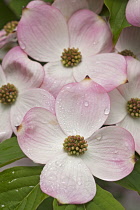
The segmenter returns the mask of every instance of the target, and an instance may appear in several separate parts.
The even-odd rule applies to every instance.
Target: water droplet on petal
[[[19,40],[19,44],[22,50],[23,48],[23,51],[26,47],[24,43],[20,41]]]
[[[89,104],[86,100],[84,104],[86,108],[87,106],[88,108]]]
[[[96,137],[97,140],[101,140],[102,137],[101,134],[98,134]]]
[[[117,150],[113,152],[116,154],[119,152]]]
[[[110,111],[107,107],[104,111],[104,114],[107,115],[108,115]]]

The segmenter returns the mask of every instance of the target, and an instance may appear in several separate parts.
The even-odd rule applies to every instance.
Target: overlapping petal
[[[62,131],[57,121],[56,116],[46,109],[42,108],[34,108],[27,112],[27,113],[24,118],[21,125],[19,126],[17,134],[19,144],[21,148],[28,157],[34,161],[38,163],[42,163],[45,164],[52,159],[59,155],[63,154],[63,143],[66,136]]]
[[[73,13],[79,10],[88,8],[89,7],[88,4],[87,0],[75,0],[77,1],[69,0],[55,0],[53,4],[52,5],[60,10],[63,15],[64,15],[67,20],[73,15]]]
[[[68,23],[70,36],[70,47],[73,47],[78,48],[84,58],[98,53],[105,52],[110,52],[112,49],[112,36],[109,28],[105,21],[100,17],[91,11],[89,10],[81,10],[77,12],[70,18],[70,19]]]
[[[140,58],[140,48],[138,44],[140,41],[140,28],[138,27],[130,26],[132,27],[128,27],[123,29],[116,45],[115,48],[118,51],[116,52],[121,52],[125,50],[130,50],[139,60]]]
[[[23,92],[24,93],[19,94],[16,102],[11,108],[11,122],[13,130],[16,132],[16,126],[20,125],[21,122],[23,118],[27,111],[34,107],[42,107],[47,109],[51,112],[53,113],[55,112],[54,108],[55,100],[53,96],[47,91],[42,89],[36,88],[34,89],[30,89]]]
[[[114,126],[115,127],[111,126],[112,127],[107,127],[103,128],[98,131],[88,139],[87,138],[88,144],[88,149],[86,153],[82,156],[81,157],[82,159],[89,168],[92,173],[92,174],[101,179],[109,181],[113,181],[121,179],[126,176],[133,170],[135,161],[134,158],[134,153],[135,147],[134,140],[131,134],[126,130],[120,127]]]
[[[110,102],[111,106],[109,115],[105,123],[106,125],[109,124],[115,124],[119,122],[124,119],[127,114],[127,110],[126,107],[127,101],[125,99],[120,93],[117,89],[112,90],[114,91],[109,92],[110,100]]]
[[[57,62],[49,63],[44,66],[45,72],[45,77],[43,82],[41,86],[41,88],[43,88],[47,90],[51,93],[56,97],[59,92],[63,86],[69,83],[75,82],[75,80],[73,76],[73,70],[72,68],[68,68],[64,67],[60,61]]]
[[[18,25],[17,34],[20,46],[26,53],[32,57],[37,60],[46,62],[51,61],[56,61],[60,60],[60,57],[64,48],[67,48],[69,45],[68,31],[66,21],[64,17],[57,8],[47,5],[41,4],[36,7],[34,6],[30,8],[30,6],[24,9],[22,17]]]
[[[126,17],[129,23],[135,26],[140,27],[140,0],[129,0],[126,8]]]
[[[7,44],[12,42],[16,42],[17,40],[17,33],[15,32],[11,33],[7,35],[6,34],[3,30],[3,35],[1,32],[0,37],[0,48],[2,48]]]
[[[64,131],[67,135],[80,135],[85,137],[86,138],[90,136],[95,131],[102,126],[105,121],[106,120],[110,110],[110,103],[108,95],[102,87],[96,83],[95,83],[89,79],[86,79],[80,83],[74,83],[64,86],[58,95],[56,99],[56,115],[60,125]]]
[[[0,67],[0,88],[1,86],[6,84],[6,80],[1,64]]]
[[[135,119],[137,118],[132,118],[131,116],[127,115],[118,125],[128,130],[132,135],[134,139],[135,143],[135,149],[138,153],[139,155],[140,153],[140,135],[139,130],[140,124],[140,120],[139,118]]]
[[[11,137],[13,131],[12,130],[10,119],[10,108],[6,106],[4,106],[4,105],[0,103],[0,141],[2,141]]]
[[[139,60],[132,58],[134,57],[127,57],[127,69],[128,81],[131,82],[136,83],[134,82],[140,79],[140,61],[137,61]]]
[[[94,179],[91,174],[89,170],[80,158],[68,156],[64,154],[65,155],[59,156],[57,156],[54,160],[50,160],[49,164],[46,165],[43,170],[41,174],[41,183],[40,181],[41,190],[47,194],[58,199],[59,202],[65,204],[67,203],[72,204],[80,204],[85,203],[91,200],[95,195],[96,191],[96,187]]]
[[[103,0],[87,0],[89,5],[89,8],[97,14],[99,14],[101,12],[104,2]]]
[[[29,59],[25,53],[17,46],[10,50],[6,55],[3,60],[2,65],[7,82],[14,84],[19,91],[22,92],[28,88],[31,88],[38,87],[42,84],[44,75],[44,71],[42,66],[38,63]]]
[[[89,56],[91,57],[87,58],[87,62],[86,62],[88,67],[87,68],[88,70],[87,75],[94,81],[103,86],[106,90],[106,91],[110,91],[121,84],[125,83],[127,78],[126,71],[126,62],[123,56],[113,53],[107,53],[103,54],[99,54],[94,56]],[[78,79],[78,76],[75,75],[75,78]]]

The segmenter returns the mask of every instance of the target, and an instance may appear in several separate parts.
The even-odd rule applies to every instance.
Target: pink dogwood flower
[[[54,108],[54,97],[48,92],[44,90],[39,88],[42,83],[44,75],[44,70],[40,64],[29,59],[25,53],[19,47],[15,47],[9,51],[4,58],[2,64],[2,68],[0,65],[0,124],[0,140],[4,140],[11,137],[13,130],[16,134],[16,130],[15,126],[18,126],[21,122],[22,118],[29,109],[36,106],[39,107],[44,107],[48,109],[53,112]]]
[[[109,116],[106,121],[105,124],[109,125],[112,124],[116,124],[126,129],[133,135],[137,152],[140,154],[140,134],[139,130],[140,124],[140,77],[140,61],[137,60],[131,57],[127,57],[128,69],[128,83],[121,85],[116,89],[115,89],[109,93],[111,102],[111,110]]]
[[[40,186],[42,191],[47,194],[58,199],[60,203],[82,204],[91,200],[96,195],[96,184],[93,175],[103,180],[112,181],[121,179],[129,174],[133,170],[134,164],[134,143],[133,138],[129,132],[122,128],[116,126],[106,127],[99,129],[107,118],[110,108],[110,103],[108,95],[102,86],[101,86],[89,79],[86,79],[79,83],[72,83],[63,87],[56,99],[55,107],[56,111],[55,115],[46,109],[42,108],[34,108],[28,111],[18,129],[17,135],[19,144],[24,153],[31,159],[34,161],[45,165],[40,177]]]
[[[76,11],[83,9],[90,9],[97,14],[99,14],[101,12],[103,5],[103,0],[97,0],[99,1],[95,0],[55,0],[53,4],[52,5],[60,10],[62,14],[66,17],[67,21]]]
[[[109,91],[126,81],[126,62],[123,56],[112,53],[104,53],[112,51],[112,36],[109,27],[103,19],[91,11],[89,10],[81,10],[77,12],[69,19],[68,23],[58,9],[52,6],[38,4],[36,0],[29,3],[25,9],[24,9],[22,17],[18,25],[17,33],[20,46],[26,53],[36,60],[44,62],[49,62],[44,66],[45,72],[45,78],[42,87],[48,89],[52,94],[56,96],[61,88],[66,84],[77,81],[78,82],[83,80],[87,75],[96,82],[103,86],[108,91]]]
[[[134,26],[140,27],[140,0],[129,0],[126,8],[126,17],[128,22]]]
[[[138,43],[140,42],[140,29],[139,27],[131,26],[130,27],[124,28],[121,33],[117,43],[115,47],[115,51],[125,56],[131,56],[140,60],[140,47]]]
[[[18,22],[16,21],[10,21],[12,22],[8,22],[0,32],[0,48],[4,47],[5,45],[9,43],[16,42],[17,40],[16,30],[17,28]]]

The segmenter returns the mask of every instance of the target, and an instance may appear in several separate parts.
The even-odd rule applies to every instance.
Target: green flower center
[[[74,136],[69,136],[64,140],[63,147],[66,152],[70,155],[74,155],[78,156],[84,154],[87,149],[88,146],[87,141],[84,140],[84,137],[79,136],[81,135],[78,135]]]
[[[127,111],[131,117],[138,118],[140,117],[140,99],[138,98],[130,98],[132,99],[128,101],[127,104]]]
[[[131,57],[136,58],[136,54],[135,56],[134,53],[131,51],[126,49],[118,53],[124,56],[133,56]]]
[[[63,54],[62,52],[61,60],[62,64],[66,67],[72,67],[76,66],[82,61],[82,57],[81,53],[77,47],[77,49],[73,48],[67,48],[69,49],[64,49]]]
[[[9,83],[7,85],[3,85],[0,89],[0,103],[7,105],[7,104],[11,104],[15,102],[18,95],[18,91],[14,85]]]
[[[12,22],[8,22],[4,27],[4,31],[5,30],[7,35],[13,32],[17,26],[18,25],[18,21],[10,21]]]

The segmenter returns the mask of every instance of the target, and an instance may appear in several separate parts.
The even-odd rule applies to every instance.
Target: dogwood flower
[[[10,21],[12,22],[8,22],[0,32],[0,48],[1,48],[7,44],[7,43],[16,42],[17,40],[16,30],[17,28],[18,22],[16,21]]]
[[[134,164],[134,143],[133,138],[129,132],[122,128],[116,127],[118,126],[105,127],[98,130],[103,124],[109,114],[110,104],[108,95],[104,89],[104,88],[91,80],[86,79],[79,83],[72,83],[63,87],[57,97],[55,106],[56,110],[56,115],[43,108],[33,108],[27,112],[21,124],[17,129],[18,142],[22,150],[29,158],[38,163],[46,164],[40,176],[40,186],[42,191],[47,194],[58,199],[60,203],[82,204],[91,200],[96,195],[96,188],[95,181],[92,175],[104,180],[112,181],[120,179],[128,175],[133,170]]]
[[[44,72],[42,66],[38,63],[30,60],[24,52],[19,47],[15,47],[9,51],[4,58],[2,64],[2,68],[0,65],[0,118],[1,116],[0,125],[0,140],[4,140],[10,137],[13,131],[16,132],[15,126],[20,124],[23,117],[28,110],[33,107],[38,106],[44,107],[48,109],[53,112],[54,106],[54,97],[48,92],[44,90],[39,88],[43,80]]]
[[[140,27],[140,11],[139,13],[140,9],[140,0],[129,0],[126,8],[126,15],[127,21],[131,24],[135,26]]]
[[[116,89],[115,89],[109,93],[111,102],[111,110],[109,116],[106,121],[105,124],[116,124],[126,129],[133,135],[136,147],[136,151],[140,154],[140,134],[139,130],[140,124],[140,77],[140,61],[137,60],[131,57],[129,57],[128,61],[127,59],[128,65],[128,83],[121,85]]]
[[[117,43],[115,47],[115,51],[125,56],[131,56],[140,60],[140,46],[138,44],[140,41],[140,28],[138,27],[133,26],[125,28],[124,28],[121,33]]]
[[[95,0],[55,0],[53,4],[52,5],[60,10],[62,14],[66,17],[67,21],[76,11],[83,9],[90,9],[96,13],[97,14],[99,14],[101,12],[103,5],[103,0],[97,0],[99,1]]]
[[[77,81],[82,81],[87,75],[96,82],[103,86],[108,91],[125,82],[126,80],[126,62],[123,56],[112,53],[104,53],[112,51],[112,36],[109,28],[103,19],[91,11],[89,10],[81,10],[75,13],[72,16],[67,23],[64,17],[60,12],[60,11],[52,6],[38,4],[36,0],[29,3],[25,9],[24,9],[22,17],[18,25],[17,33],[20,46],[28,55],[39,61],[48,62],[44,67],[46,73],[42,88],[46,88],[56,96],[61,88],[66,84]],[[102,52],[103,54],[95,55]]]

